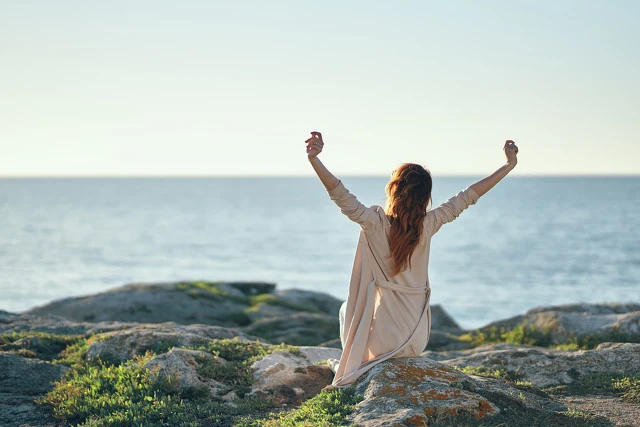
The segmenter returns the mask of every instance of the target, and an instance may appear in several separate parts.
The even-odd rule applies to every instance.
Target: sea
[[[0,310],[18,313],[60,298],[97,293],[126,284],[186,280],[263,281],[276,283],[279,289],[294,288],[324,292],[345,300],[360,228],[341,213],[316,177],[130,177],[126,178],[0,178]],[[443,226],[432,241],[429,271],[432,291],[431,304],[440,304],[463,328],[472,328],[522,313],[534,307],[569,303],[640,302],[640,177],[507,177],[454,221]],[[384,206],[384,188],[388,177],[345,177],[340,179],[363,204]],[[482,177],[434,177],[433,201],[434,207]]]

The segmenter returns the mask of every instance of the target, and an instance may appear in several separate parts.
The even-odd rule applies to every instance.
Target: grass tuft
[[[241,424],[242,427],[281,427],[318,427],[341,426],[351,425],[346,421],[348,416],[362,399],[362,395],[355,393],[355,386],[343,389],[337,389],[329,391],[324,391],[306,401],[299,407],[291,411],[284,412],[277,414],[272,414],[268,418],[251,423]]]
[[[30,332],[13,332],[0,335],[0,351],[4,351],[14,353],[24,357],[36,358],[47,361],[52,361],[57,358],[67,347],[75,344],[83,339],[80,335],[71,336],[54,334],[43,332],[28,331]]]
[[[550,327],[540,328],[532,324],[524,323],[511,329],[493,326],[487,329],[468,332],[458,337],[459,341],[471,344],[475,347],[488,344],[503,343],[508,343],[516,345],[530,345],[570,351],[593,349],[603,342],[638,342],[638,337],[619,331],[614,331],[604,334],[594,334],[577,336],[572,334],[563,342],[558,342],[552,338],[552,330]]]

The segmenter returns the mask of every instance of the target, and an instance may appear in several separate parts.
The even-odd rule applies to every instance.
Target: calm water
[[[210,178],[0,179],[0,309],[17,312],[62,297],[94,293],[132,282],[170,281],[188,279],[273,281],[281,288],[297,288],[323,291],[345,299],[359,228],[340,213],[316,178],[303,178]],[[441,303],[463,327],[477,327],[494,320],[521,313],[535,306],[573,302],[640,301],[640,216],[636,213],[640,195],[640,178],[530,178],[508,177],[454,222],[444,226],[432,241],[430,272],[433,304]],[[364,204],[383,204],[385,178],[343,177],[343,182]],[[476,178],[434,178],[434,201],[436,205],[474,182]]]

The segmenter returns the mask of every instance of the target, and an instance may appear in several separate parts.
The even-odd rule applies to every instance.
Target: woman
[[[387,197],[386,210],[379,206],[364,207],[322,163],[318,157],[323,148],[324,143],[320,132],[311,132],[311,137],[305,141],[308,159],[332,199],[347,217],[362,226],[353,267],[348,296],[340,311],[340,335],[343,351],[340,360],[329,359],[328,363],[336,375],[329,389],[349,386],[360,376],[377,364],[390,358],[419,356],[424,350],[429,340],[431,321],[428,267],[430,240],[443,224],[452,221],[502,179],[516,166],[518,149],[513,141],[507,140],[503,148],[508,162],[492,174],[470,186],[436,208],[427,210],[431,200],[432,183],[430,173],[420,165],[407,163],[395,170],[386,188]]]

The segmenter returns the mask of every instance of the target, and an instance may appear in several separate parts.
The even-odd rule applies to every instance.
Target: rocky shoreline
[[[62,299],[19,314],[0,311],[0,426],[122,425],[247,426],[306,425],[417,426],[428,425],[603,425],[638,425],[640,418],[640,304],[577,304],[534,308],[526,313],[473,330],[462,330],[441,306],[432,306],[432,335],[426,351],[418,358],[389,360],[373,368],[350,389],[320,392],[334,377],[324,361],[341,354],[337,314],[342,301],[326,294],[292,289],[280,291],[271,283],[183,281],[179,282],[131,284],[95,295]],[[310,414],[318,413],[328,418],[316,421]]]

